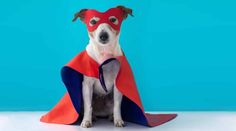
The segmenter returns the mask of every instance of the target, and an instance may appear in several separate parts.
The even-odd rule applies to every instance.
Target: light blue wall
[[[101,0],[7,0],[0,3],[0,110],[48,110],[59,100],[66,90],[60,78],[60,68],[87,45],[88,38],[85,25],[80,22],[72,23],[71,21],[75,12],[83,8],[95,8],[102,11],[120,4],[132,8],[134,12],[135,17],[127,19],[122,25],[121,44],[133,68],[139,90],[146,110],[236,110],[236,7],[234,0],[166,0],[147,0],[143,1],[131,0],[115,0],[113,1]]]

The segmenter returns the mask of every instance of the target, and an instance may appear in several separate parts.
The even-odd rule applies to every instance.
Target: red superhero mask
[[[100,24],[105,23],[109,24],[112,28],[119,31],[120,29],[121,24],[123,19],[123,13],[122,9],[118,8],[111,8],[105,12],[101,12],[94,10],[89,10],[85,11],[84,20],[84,21],[87,26],[89,32],[91,32],[95,30]]]

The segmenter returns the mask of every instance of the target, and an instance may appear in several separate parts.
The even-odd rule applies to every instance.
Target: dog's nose
[[[100,39],[103,44],[105,44],[107,41],[109,37],[108,33],[106,32],[101,32],[99,36]]]

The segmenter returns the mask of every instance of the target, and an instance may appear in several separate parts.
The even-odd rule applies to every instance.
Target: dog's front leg
[[[88,128],[92,126],[92,100],[93,88],[93,84],[91,80],[92,79],[90,79],[86,77],[84,77],[82,92],[83,96],[84,108],[84,115],[81,125],[81,127]]]
[[[114,125],[117,127],[124,127],[124,124],[125,126],[123,119],[122,121],[121,110],[121,104],[123,95],[121,93],[117,88],[118,87],[114,86],[114,108],[113,113],[114,121]]]

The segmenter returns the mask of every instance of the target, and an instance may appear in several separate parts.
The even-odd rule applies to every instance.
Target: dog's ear
[[[125,7],[120,5],[121,6],[117,6],[117,8],[120,8],[123,12],[123,19],[126,19],[128,16],[129,15],[133,16],[132,11],[132,9],[128,8]]]
[[[72,19],[73,22],[77,20],[77,18],[80,18],[81,21],[83,21],[85,17],[85,12],[89,9],[81,9],[80,11],[75,14],[73,20]]]

